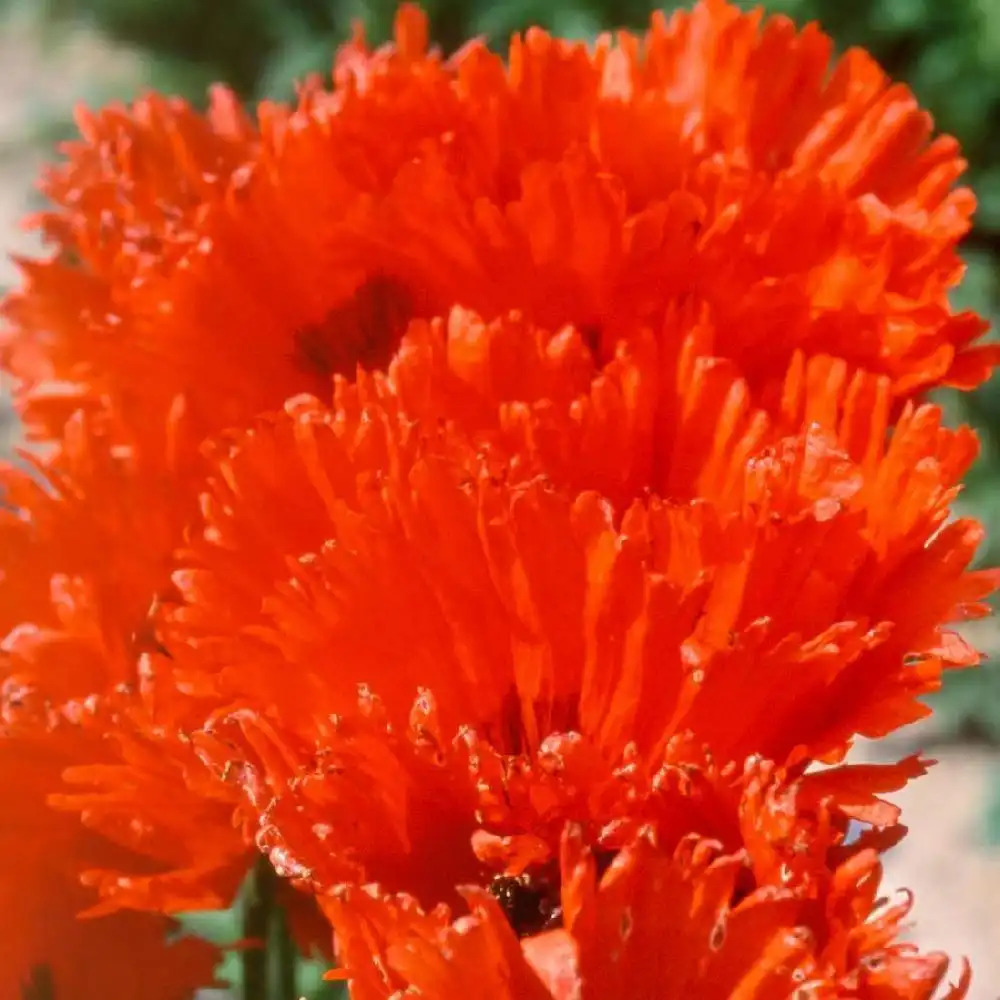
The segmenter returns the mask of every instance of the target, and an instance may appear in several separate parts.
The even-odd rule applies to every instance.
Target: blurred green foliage
[[[231,908],[223,911],[193,912],[180,917],[178,934],[198,937],[217,945],[221,950],[222,958],[216,972],[218,982],[231,996],[245,1000],[254,1000],[258,997],[274,1000],[343,1000],[347,991],[342,983],[324,982],[323,976],[331,963],[316,956],[304,956],[295,953],[281,911],[272,905],[270,900],[261,900],[261,865],[248,874]],[[267,948],[257,953],[265,960],[259,977],[261,981],[256,988],[247,983],[248,950],[233,946],[244,938],[259,936],[267,941]],[[289,977],[289,968],[294,970]]]

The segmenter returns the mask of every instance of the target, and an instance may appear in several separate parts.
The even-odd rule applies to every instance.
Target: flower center
[[[563,916],[559,902],[559,884],[544,876],[536,876],[526,873],[518,876],[497,875],[488,886],[489,891],[496,899],[518,937],[526,937],[560,925]]]
[[[528,704],[522,700],[516,688],[512,686],[503,698],[496,716],[481,725],[481,733],[501,753],[514,757],[536,750],[544,738],[552,733],[565,733],[579,730],[579,698],[574,694],[536,700]]]
[[[384,369],[391,359],[413,314],[413,299],[408,289],[396,279],[376,273],[362,285],[350,299],[332,308],[321,321],[303,326],[295,334],[295,359],[297,366],[306,371],[326,378],[336,374],[352,379],[359,364],[366,369]]]

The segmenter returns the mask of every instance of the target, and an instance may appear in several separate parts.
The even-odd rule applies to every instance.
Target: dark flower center
[[[524,714],[525,710],[516,688],[511,687],[503,699],[496,717],[484,723],[481,728],[482,735],[502,753],[515,756],[531,752],[531,747],[526,728]],[[535,729],[543,737],[553,734],[579,731],[579,705],[576,696],[562,697],[542,700],[532,705],[530,711],[534,713]]]
[[[489,891],[496,899],[518,937],[526,937],[557,926],[561,925],[561,908],[559,904],[559,886],[546,878],[533,876],[527,873],[517,876],[496,876],[489,885]]]
[[[327,378],[335,374],[353,378],[358,365],[368,369],[384,369],[391,359],[413,314],[413,299],[408,289],[396,279],[375,273],[359,288],[350,299],[332,308],[321,321],[303,326],[295,334],[295,362],[302,370]]]
[[[541,872],[526,872],[518,876],[496,875],[488,885],[489,891],[499,903],[513,930],[519,938],[526,937],[562,926],[563,920],[560,898],[560,882],[557,868],[548,868]],[[596,879],[600,881],[614,859],[616,852],[597,849],[594,854]]]

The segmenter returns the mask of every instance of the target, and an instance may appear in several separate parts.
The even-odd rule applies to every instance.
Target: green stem
[[[261,857],[255,866],[250,879],[248,895],[245,905],[243,923],[243,937],[256,943],[246,946],[242,954],[242,974],[243,1000],[268,1000],[268,951],[267,946],[274,902],[274,873],[267,858]]]
[[[297,985],[297,952],[288,927],[287,916],[283,909],[279,909],[276,914],[274,929],[275,989],[274,995],[277,1000],[299,1000]]]
[[[247,947],[242,955],[243,1000],[297,1000],[296,965],[296,952],[287,929],[285,916],[277,900],[278,878],[266,857],[261,857],[255,866],[250,879],[248,895],[244,910],[243,937],[259,942],[259,946]]]

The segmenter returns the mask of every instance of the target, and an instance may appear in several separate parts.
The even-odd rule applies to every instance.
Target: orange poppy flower
[[[31,675],[32,683],[55,705],[137,682],[137,656],[157,645],[150,616],[159,595],[169,588],[172,551],[185,523],[196,510],[196,499],[170,489],[172,482],[188,478],[193,460],[178,443],[183,436],[183,412],[176,406],[160,426],[130,427],[96,403],[79,409],[65,424],[59,449],[45,458],[26,456],[24,463],[4,468],[5,507],[0,509],[0,538],[4,554],[0,586],[0,629],[10,634],[4,644],[3,674]]]
[[[256,852],[232,822],[238,795],[233,788],[213,781],[183,735],[204,720],[196,700],[186,704],[157,698],[157,684],[148,667],[149,657],[163,649],[152,613],[170,587],[171,552],[194,503],[170,490],[174,475],[183,483],[192,458],[176,447],[183,414],[176,408],[166,429],[149,428],[126,444],[126,431],[96,405],[68,421],[61,449],[46,460],[6,469],[7,506],[0,511],[0,535],[5,558],[0,585],[0,626],[6,633],[0,651],[0,750],[10,765],[0,776],[12,799],[0,820],[0,839],[19,837],[28,822],[37,841],[38,860],[28,859],[23,850],[8,850],[2,866],[6,883],[32,894],[31,879],[49,880],[45,843],[57,843],[62,863],[38,898],[70,961],[98,948],[72,980],[64,969],[56,981],[81,982],[96,990],[108,974],[108,995],[117,996],[115,982],[135,983],[134,971],[112,972],[122,920],[103,917],[123,907],[165,914],[228,907]],[[40,930],[33,939],[10,938],[4,966],[26,977],[41,955]],[[149,962],[167,960],[149,951],[170,926],[164,920],[129,918]],[[296,922],[314,939],[315,906],[303,897],[292,902]],[[197,966],[208,971],[198,980],[180,974],[176,988],[210,984],[213,962],[207,958]],[[24,802],[16,790],[25,782],[32,784],[32,798]],[[75,920],[81,910],[98,919]],[[114,779],[127,769],[126,783]]]
[[[764,886],[747,894],[738,892],[747,854],[723,854],[718,844],[691,835],[672,852],[659,848],[653,830],[646,829],[621,850],[601,879],[595,879],[595,859],[573,826],[563,837],[561,906],[566,927],[517,941],[496,899],[482,888],[468,887],[461,891],[469,912],[453,922],[445,906],[425,913],[411,897],[382,895],[377,888],[343,887],[326,903],[339,932],[340,952],[354,1000],[383,1000],[411,987],[431,1000],[469,993],[497,1000],[583,1000],[610,996],[758,1000],[795,996],[930,1000],[944,978],[949,961],[941,954],[921,955],[911,946],[894,942],[910,901],[889,905],[876,900],[880,869],[873,851],[861,851],[829,873],[819,897],[805,899],[785,886]],[[945,1000],[957,1000],[968,992],[968,968]]]
[[[20,1000],[20,987],[33,975],[47,977],[56,994],[131,999],[138,995],[183,1000],[196,987],[212,984],[217,953],[193,940],[166,947],[172,924],[160,916],[133,914],[100,919],[79,918],[84,909],[96,916],[97,893],[80,882],[81,873],[90,869],[126,871],[141,884],[152,871],[149,829],[138,816],[119,816],[115,837],[103,837],[81,825],[80,817],[49,809],[48,795],[61,787],[63,770],[85,762],[98,771],[117,762],[119,753],[105,742],[108,720],[98,696],[136,680],[136,656],[156,639],[148,620],[150,598],[168,578],[164,561],[181,521],[161,478],[150,477],[146,452],[123,444],[109,445],[109,438],[122,437],[94,412],[81,412],[68,423],[60,451],[34,468],[8,468],[4,478],[6,506],[0,511],[0,543],[4,554],[0,590],[0,750],[0,782],[6,801],[0,824],[5,911],[17,917],[7,922],[0,949],[4,974],[0,997]],[[163,860],[178,887],[190,862],[176,843]],[[175,912],[193,898],[175,891],[172,906],[156,906],[159,913]],[[204,858],[214,830],[211,824],[202,834],[194,858]],[[247,858],[240,837],[230,832],[229,852]],[[191,817],[211,815],[211,805],[199,797]],[[226,829],[232,805],[214,820],[214,829]],[[204,883],[197,891],[217,906],[219,897]],[[162,808],[167,790],[162,781],[154,799]]]
[[[79,870],[86,867],[104,867],[141,872],[147,864],[146,858],[121,848],[81,826],[78,817],[53,812],[46,804],[47,791],[58,786],[61,770],[75,759],[100,760],[105,756],[98,736],[66,718],[42,729],[34,720],[14,719],[8,680],[0,745],[0,777],[5,799],[0,835],[3,863],[0,898],[6,918],[0,941],[0,963],[4,971],[0,987],[1,1000],[22,1000],[27,984],[47,985],[50,991],[38,994],[59,997],[100,997],[109,1000],[134,1000],[139,996],[165,1000],[188,1000],[196,987],[213,985],[217,949],[190,937],[169,943],[175,930],[170,920],[149,914],[123,913],[97,920],[79,916],[94,903],[92,892],[80,883]],[[35,709],[28,691],[22,691],[21,716]]]
[[[400,8],[395,45],[370,53],[359,39],[340,54],[332,91],[307,85],[296,111],[262,107],[258,135],[222,96],[206,123],[182,108],[150,100],[128,117],[116,112],[87,125],[88,141],[49,187],[64,206],[46,218],[46,228],[93,264],[80,271],[60,262],[28,268],[29,286],[7,309],[16,326],[17,373],[97,386],[128,400],[136,419],[160,420],[164,402],[182,393],[200,437],[248,420],[299,392],[327,394],[330,374],[386,365],[410,318],[430,318],[463,304],[490,320],[514,307],[550,329],[573,322],[605,362],[622,337],[675,311],[683,326],[701,321],[714,331],[717,355],[733,359],[768,409],[793,353],[831,354],[890,377],[893,395],[905,398],[936,384],[977,385],[998,360],[995,346],[973,346],[985,327],[976,316],[951,314],[946,297],[963,270],[954,245],[967,230],[974,198],[953,185],[963,166],[953,139],[931,139],[930,118],[863,53],[849,53],[829,72],[831,41],[812,27],[798,34],[784,17],[766,20],[713,0],[668,21],[658,16],[644,39],[603,40],[592,50],[533,31],[512,43],[507,63],[476,42],[446,61],[428,48],[426,19],[411,5]],[[108,203],[115,183],[131,194],[123,211]]]
[[[94,115],[81,108],[76,115],[82,139],[64,146],[65,161],[47,171],[40,187],[53,206],[29,221],[55,249],[44,261],[19,261],[25,284],[7,298],[2,309],[9,326],[3,332],[4,365],[19,383],[19,408],[30,438],[60,441],[65,421],[77,407],[109,399],[113,410],[142,425],[142,418],[161,426],[179,388],[162,385],[148,359],[135,367],[148,352],[137,296],[152,276],[171,273],[198,238],[199,221],[211,199],[220,197],[231,175],[253,151],[255,136],[233,94],[221,87],[213,91],[208,114],[203,117],[181,101],[149,95],[128,108],[112,106]],[[127,370],[119,365],[122,344],[129,344]]]
[[[171,308],[149,332],[160,346],[161,376],[184,381],[199,364],[198,412],[226,407],[227,423],[237,423],[301,390],[324,395],[329,374],[385,365],[409,318],[441,315],[458,303],[491,319],[513,307],[551,329],[573,322],[604,361],[638,324],[658,328],[667,309],[678,311],[683,325],[701,320],[715,331],[716,353],[735,360],[758,397],[768,401],[795,351],[833,354],[890,376],[894,395],[907,396],[937,383],[975,385],[998,359],[995,347],[971,347],[984,325],[972,315],[951,315],[946,296],[962,272],[954,245],[967,229],[973,201],[969,191],[950,189],[963,167],[952,139],[929,141],[929,118],[865,56],[851,53],[826,80],[830,41],[813,29],[798,35],[780,18],[766,22],[714,1],[668,23],[658,19],[642,44],[628,36],[592,51],[534,32],[512,44],[508,65],[475,43],[446,62],[427,50],[423,16],[406,6],[398,18],[396,47],[369,54],[359,44],[342,54],[333,92],[308,87],[297,112],[266,127],[255,166],[205,217],[201,247],[154,294]],[[796,115],[784,110],[789,87],[796,91]],[[690,67],[725,62],[709,76]],[[789,68],[778,78],[769,68],[776,61]],[[250,330],[256,351],[244,348]]]
[[[907,411],[887,444],[883,425],[852,409],[868,390],[826,407],[860,459],[853,459],[819,427],[745,453],[718,496],[684,500],[639,499],[621,514],[594,492],[567,496],[541,480],[529,450],[510,462],[500,443],[412,421],[384,379],[364,377],[354,386],[339,383],[337,410],[304,398],[219,447],[214,485],[203,501],[206,525],[187,569],[174,577],[185,602],[163,614],[159,633],[172,658],[150,658],[166,691],[189,692],[220,709],[194,742],[218,775],[241,784],[249,799],[243,813],[279,869],[317,888],[370,878],[436,903],[489,867],[536,866],[552,856],[565,821],[584,822],[595,841],[617,849],[626,830],[620,769],[658,767],[669,745],[689,732],[723,764],[763,754],[799,776],[812,760],[838,761],[856,733],[876,737],[927,713],[917,698],[937,686],[943,668],[975,663],[976,654],[940,626],[950,618],[978,614],[995,575],[966,572],[982,533],[971,520],[944,526],[955,485],[975,449],[969,433],[942,430],[935,407]],[[825,778],[843,798],[841,813],[891,827],[896,816],[875,794],[914,773],[905,762],[892,775],[859,773],[860,789]],[[577,779],[547,781],[545,759],[566,757],[555,771]],[[685,806],[671,822],[687,833],[692,811]],[[814,398],[802,404],[815,415],[825,404]],[[711,448],[702,460],[726,466]]]
[[[515,312],[488,323],[467,310],[453,309],[446,321],[412,322],[387,373],[404,413],[429,425],[441,421],[463,428],[508,456],[514,466],[542,472],[571,493],[595,488],[620,511],[649,492],[676,499],[705,498],[725,502],[744,473],[745,461],[764,446],[814,423],[826,428],[851,459],[870,469],[895,414],[890,379],[854,370],[841,358],[796,352],[777,387],[772,413],[762,411],[736,365],[723,354],[708,322],[684,323],[675,314],[667,317],[660,337],[646,328],[620,340],[614,359],[599,367],[578,330],[568,326],[552,332],[535,327]],[[963,429],[956,442],[955,482],[977,450],[973,435]]]
[[[872,922],[874,857],[842,843],[848,817],[872,824],[863,845],[883,846],[898,835],[895,810],[879,798],[924,765],[804,773],[811,762],[838,763],[855,734],[879,736],[926,713],[918,698],[977,655],[942,624],[978,614],[995,575],[967,572],[982,529],[947,515],[976,441],[912,399],[933,385],[978,385],[1000,356],[976,343],[984,324],[948,307],[973,197],[952,187],[963,167],[951,139],[930,140],[930,119],[863,54],[849,54],[828,74],[830,40],[708,0],[691,12],[588,50],[533,32],[513,42],[507,64],[476,43],[446,61],[427,49],[426,20],[411,6],[400,10],[395,45],[370,53],[359,38],[339,55],[332,91],[308,84],[295,111],[264,106],[254,127],[220,91],[207,118],[155,98],[84,121],[84,140],[47,182],[57,206],[41,223],[59,249],[50,261],[25,265],[26,287],[8,301],[4,351],[32,437],[55,446],[38,462],[47,486],[7,473],[15,508],[2,514],[3,711],[20,719],[2,738],[2,753],[28,755],[66,733],[67,751],[37,777],[39,844],[81,815],[106,852],[66,847],[106,911],[215,905],[228,896],[252,837],[280,869],[317,892],[373,878],[428,905],[454,899],[457,884],[546,874],[558,883],[565,928],[518,943],[482,891],[469,890],[461,920],[354,889],[328,903],[358,996],[387,996],[411,983],[447,996],[481,963],[497,961],[524,996],[569,996],[586,981],[683,996],[692,976],[756,997],[813,982],[816,995],[928,996],[945,964],[890,944],[900,913]],[[648,930],[630,936],[632,980],[610,968],[633,889],[644,927],[725,913],[732,926],[716,949],[703,933],[688,970],[664,970],[648,957]],[[749,785],[766,767],[794,790],[783,821]],[[92,728],[50,725],[86,702],[110,737],[91,750]],[[587,849],[619,857],[596,886]],[[201,523],[177,558],[206,471]],[[10,967],[36,962],[34,939],[14,943]],[[685,836],[693,832],[723,844],[718,864]],[[647,899],[639,889],[660,877],[677,892]],[[741,865],[752,873],[740,900],[732,889]],[[11,809],[0,838],[22,822]]]
[[[722,489],[685,503],[651,498],[620,512],[595,494],[562,495],[534,478],[548,471],[522,452],[512,464],[499,448],[411,422],[387,387],[365,379],[356,387],[342,385],[338,410],[299,400],[282,417],[262,421],[221,450],[212,490],[205,498],[206,527],[187,570],[174,576],[185,603],[162,618],[161,633],[183,687],[214,687],[220,706],[236,698],[269,705],[283,718],[323,716],[353,702],[357,683],[366,683],[405,712],[417,686],[433,686],[446,727],[497,717],[511,689],[525,684],[555,712],[561,696],[576,698],[591,669],[604,678],[660,688],[658,710],[646,695],[601,723],[614,748],[631,739],[652,746],[668,718],[693,721],[736,758],[755,751],[780,759],[801,744],[817,757],[835,756],[855,732],[878,736],[927,713],[916,697],[935,687],[942,666],[976,663],[975,653],[939,626],[948,619],[986,613],[979,601],[993,586],[996,574],[966,572],[983,532],[973,520],[946,522],[956,486],[976,450],[970,432],[943,430],[938,409],[927,406],[905,413],[888,444],[870,412],[844,404],[837,425],[863,458],[853,460],[819,429],[746,452],[734,435],[735,472],[711,449],[680,449],[681,458],[723,468]],[[655,682],[616,645],[605,649],[596,639],[613,624],[623,637],[635,628],[662,669]],[[579,716],[595,726],[609,706],[610,688]],[[738,705],[746,726],[733,727],[718,698]],[[688,402],[697,413],[701,386],[691,382]],[[684,469],[697,482],[701,469]]]
[[[227,759],[256,805],[267,804],[259,838],[282,873],[315,885],[337,934],[338,956],[356,999],[387,997],[411,985],[430,997],[449,996],[462,984],[490,996],[789,996],[789,986],[806,984],[820,996],[836,996],[835,987],[852,987],[858,996],[930,997],[948,967],[944,955],[919,956],[909,947],[892,943],[909,902],[878,915],[876,845],[887,846],[899,838],[890,828],[848,847],[843,839],[848,815],[891,825],[898,812],[874,797],[924,770],[918,758],[882,767],[842,767],[805,775],[795,781],[756,758],[721,768],[687,739],[673,739],[653,774],[633,751],[614,769],[578,736],[551,736],[534,759],[502,757],[471,733],[443,742],[425,694],[415,706],[408,733],[392,725],[377,702],[363,696],[359,713],[346,714],[313,755],[279,741],[271,728],[246,714],[201,742],[208,757],[232,755],[242,739],[242,757]],[[397,882],[403,838],[424,863],[405,874],[409,894],[395,898],[380,886],[360,888],[350,864],[363,854],[390,883]],[[440,793],[460,783],[465,769],[478,793],[477,810],[461,818]],[[454,878],[466,914],[452,926],[448,905],[422,911],[421,903]],[[343,828],[374,807],[381,821],[361,833],[353,850],[344,844]],[[511,829],[531,811],[530,833],[498,836],[478,824]],[[540,834],[563,829],[561,863]],[[598,833],[587,806],[611,818]],[[594,866],[608,870],[597,893],[593,888]],[[275,798],[275,778],[284,772],[289,782]]]
[[[956,268],[951,249],[972,206],[966,193],[947,193],[960,167],[952,144],[942,140],[925,149],[927,119],[864,58],[852,55],[827,87],[814,70],[828,57],[828,42],[813,31],[797,37],[780,18],[758,34],[755,21],[714,2],[668,24],[656,21],[640,59],[633,39],[593,54],[535,34],[513,45],[510,70],[476,45],[448,64],[426,51],[426,25],[411,7],[400,12],[396,48],[368,54],[359,42],[342,53],[333,94],[309,90],[291,121],[278,109],[263,109],[261,139],[220,91],[204,121],[182,105],[149,98],[128,115],[119,109],[83,121],[85,140],[47,183],[59,209],[44,216],[44,230],[62,246],[53,261],[28,267],[29,286],[8,304],[10,366],[30,387],[22,407],[40,437],[61,441],[68,414],[88,399],[127,431],[108,446],[131,449],[129,426],[171,426],[174,440],[142,451],[152,481],[161,473],[178,499],[185,494],[179,464],[157,466],[163,454],[192,458],[199,438],[305,387],[322,389],[330,372],[385,359],[407,316],[473,293],[467,274],[421,305],[388,257],[371,270],[380,251],[407,246],[412,220],[402,220],[389,248],[377,228],[396,211],[393,191],[405,192],[415,150],[436,164],[428,143],[454,133],[466,145],[445,167],[464,163],[471,180],[446,183],[438,193],[467,192],[469,206],[493,197],[534,247],[550,228],[560,177],[595,196],[570,199],[577,222],[589,218],[641,254],[659,256],[654,232],[687,234],[693,205],[673,197],[682,177],[659,189],[637,175],[636,161],[619,161],[626,144],[599,141],[598,124],[659,112],[661,118],[635,134],[673,137],[687,153],[672,160],[697,174],[720,156],[751,164],[759,198],[775,197],[778,184],[819,174],[837,197],[880,199],[890,218],[865,237],[891,267],[904,267],[911,293],[893,283],[891,303],[919,300],[921,330],[937,330],[927,311],[940,310]],[[780,137],[763,91],[742,127],[713,88],[667,99],[683,67],[735,39],[750,78],[763,50],[787,45],[815,91],[810,114]],[[697,352],[736,359],[755,389],[785,375],[759,343],[738,345],[718,322],[719,301],[707,292],[690,296],[691,276],[723,273],[691,259],[678,271],[684,291],[642,306],[642,317],[671,305],[653,356],[687,352],[675,374],[717,378],[719,365],[697,361]],[[845,354],[869,343],[875,353],[859,360],[891,372],[890,386],[898,394],[955,374],[961,364],[934,335],[931,345],[901,347],[903,320],[892,320],[893,338],[868,340],[841,298],[827,296],[810,307],[803,350],[842,348],[830,324],[844,319],[851,334]],[[500,297],[531,311],[580,323],[582,345],[594,345],[594,316],[550,304],[586,301],[581,290],[560,298],[561,277],[531,253],[533,278]],[[651,486],[675,496],[686,484],[661,482],[654,434],[630,468],[565,473],[621,502]],[[731,239],[733,213],[752,220],[746,187],[736,177],[713,193],[719,239]],[[727,273],[722,304],[746,301],[773,330],[795,327],[773,303],[733,293],[738,277]],[[763,269],[768,289],[781,273],[798,288],[804,241],[796,236],[794,260],[786,252]],[[920,249],[920,261],[951,260],[930,286],[904,259],[931,232],[940,246]],[[768,231],[797,213],[816,220],[815,204],[792,200],[758,212]],[[254,328],[262,345],[273,314],[274,350],[249,351],[229,331]],[[626,392],[629,378],[650,377],[641,360],[610,373],[611,391]],[[929,215],[932,220],[896,246],[890,238],[893,224]],[[681,286],[656,280],[634,260],[621,273],[667,292]],[[623,177],[626,200],[598,191],[609,172]],[[128,602],[152,602],[156,587],[128,586]],[[553,82],[555,118],[537,96],[545,81]],[[180,400],[190,429],[180,442],[173,413]],[[631,331],[632,350],[652,355],[643,333]],[[747,402],[734,398],[726,415],[738,423]],[[273,289],[273,308],[262,309],[252,294]],[[741,255],[727,244],[719,251],[729,267]],[[490,274],[515,274],[517,261],[509,259]],[[169,563],[169,532],[154,564]],[[484,123],[501,135],[504,143],[484,141]],[[233,322],[237,303],[248,308],[246,324]],[[755,324],[741,314],[732,326],[748,332]],[[683,111],[703,124],[682,131]],[[483,152],[483,162],[466,156],[471,145]],[[603,382],[593,408],[608,402]],[[595,458],[605,441],[585,442]],[[631,204],[657,218],[635,217]],[[346,288],[325,280],[333,270]],[[616,299],[615,317],[630,312]],[[93,336],[81,336],[82,315]],[[844,248],[853,261],[861,245]],[[432,275],[419,288],[437,288]]]
[[[18,717],[18,731],[2,726],[3,754],[19,761],[37,784],[29,811],[40,857],[29,862],[14,850],[5,853],[5,882],[38,899],[38,915],[25,923],[31,934],[11,938],[3,959],[14,989],[42,958],[42,941],[53,951],[56,990],[107,996],[156,995],[149,964],[171,961],[162,941],[170,923],[148,915],[77,921],[81,909],[97,916],[122,903],[162,913],[229,904],[250,857],[243,839],[231,827],[232,805],[220,809],[221,792],[182,778],[183,746],[152,768],[148,724],[142,738],[120,720],[112,725],[104,700],[116,687],[135,688],[142,654],[160,647],[149,614],[168,589],[173,550],[194,510],[200,459],[182,398],[176,389],[114,369],[115,336],[142,342],[142,320],[135,297],[152,274],[167,274],[196,240],[199,216],[254,147],[255,136],[232,94],[217,87],[206,117],[181,102],[150,96],[124,108],[77,114],[84,141],[66,146],[66,162],[48,172],[41,187],[55,206],[32,221],[55,248],[47,261],[21,262],[26,284],[5,302],[4,363],[19,383],[17,403],[29,437],[48,446],[3,471],[4,506],[0,511],[0,630],[6,634],[0,665],[4,722]],[[80,827],[80,817],[47,809],[47,799],[80,764],[89,778],[119,762],[124,753],[134,785],[117,801],[102,801],[103,838]],[[75,727],[66,730],[59,756],[48,757],[50,717],[74,711],[76,702],[99,707],[85,739]],[[175,977],[159,976],[165,996],[180,996],[211,982],[215,957],[209,952],[193,975],[182,961]],[[188,800],[186,837],[168,838],[161,825],[170,810],[182,809],[177,794]],[[0,837],[11,837],[27,823],[19,797],[14,794],[0,826]],[[140,797],[159,827],[128,814],[128,795]],[[42,856],[49,849],[64,858],[57,872]],[[133,938],[138,942],[134,961],[119,950]],[[29,725],[24,705],[45,707]],[[23,779],[4,773],[4,789],[18,787]],[[101,872],[128,870],[131,881]],[[175,800],[163,811],[171,781]],[[115,904],[97,906],[99,893]],[[114,747],[100,737],[109,728]],[[40,935],[44,919],[52,934]]]

